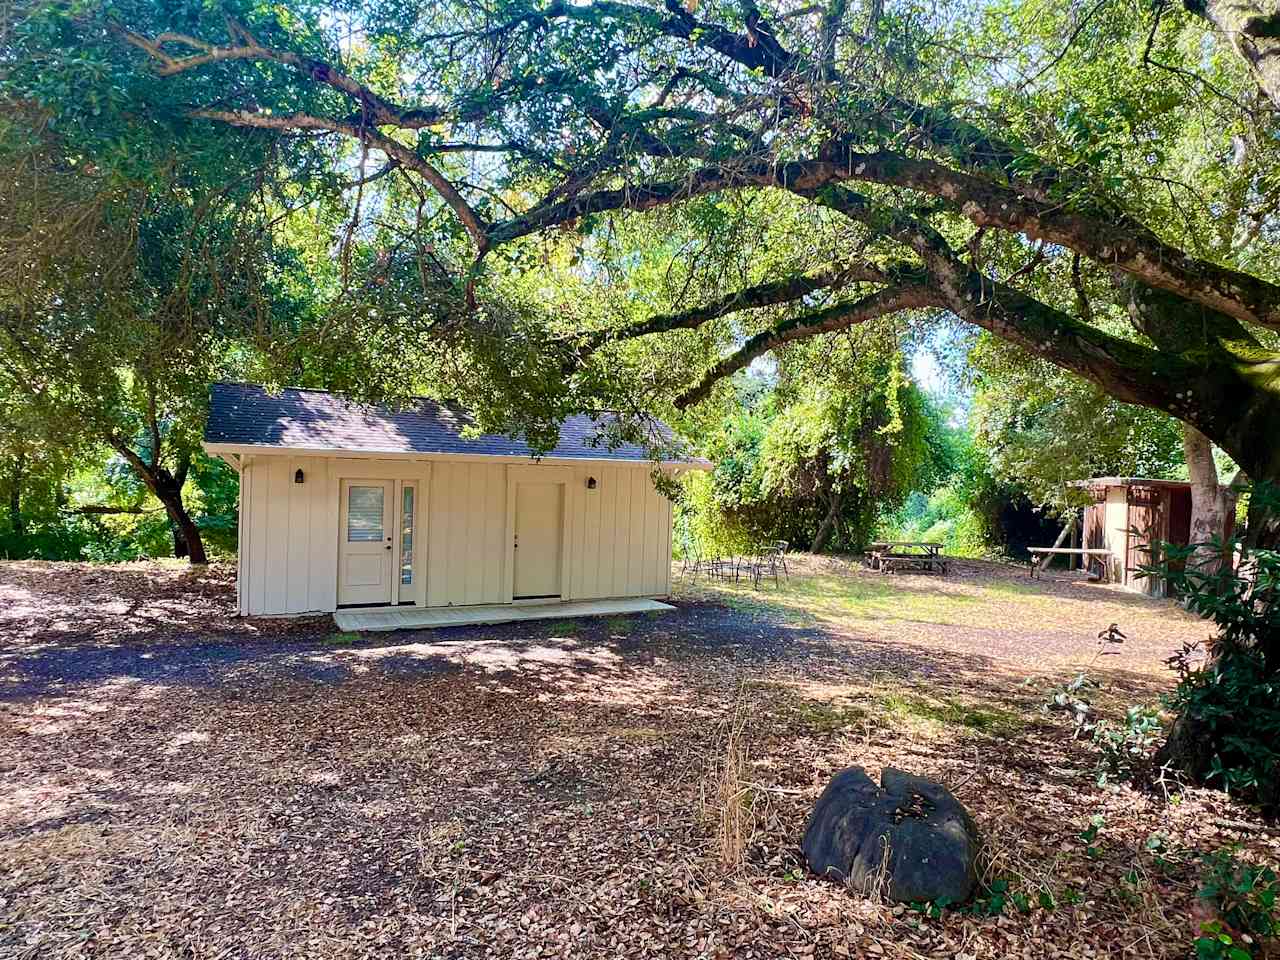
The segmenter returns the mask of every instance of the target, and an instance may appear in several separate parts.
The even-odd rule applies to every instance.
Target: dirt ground
[[[704,580],[680,586],[672,614],[363,636],[337,635],[329,618],[246,622],[235,617],[230,568],[191,572],[174,565],[0,564],[0,957],[845,957],[1186,957],[1205,908],[1197,898],[1199,854],[1238,844],[1247,859],[1280,861],[1280,837],[1220,794],[1174,786],[1172,800],[1096,784],[1094,748],[1073,738],[1068,718],[1042,709],[1054,686],[1086,669],[1104,685],[1091,696],[1104,715],[1155,697],[1172,682],[1162,660],[1208,628],[1175,606],[1084,583],[1028,581],[1023,571],[992,564],[960,564],[947,578],[875,575],[845,561],[798,558],[789,581],[759,589]],[[987,891],[1007,891],[1005,910],[946,911],[939,917],[853,895],[806,872],[798,849],[809,807],[832,774],[855,762],[875,776],[888,764],[942,780],[971,808],[984,836]],[[1114,622],[1128,638],[1099,657],[1097,632]],[[1079,837],[1097,816],[1104,818],[1094,841]]]

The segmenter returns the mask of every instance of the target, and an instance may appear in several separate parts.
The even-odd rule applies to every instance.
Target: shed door
[[[391,520],[395,482],[371,480],[343,480],[341,494],[338,605],[375,605],[391,603],[393,586],[393,552],[394,528]]]
[[[1084,510],[1084,548],[1097,550],[1107,549],[1105,523],[1106,501],[1105,488],[1092,490],[1093,498],[1093,503]]]
[[[1146,592],[1161,593],[1161,586],[1155,578],[1138,578],[1137,574],[1142,566],[1150,564],[1160,559],[1159,543],[1167,539],[1167,512],[1159,488],[1131,486],[1128,493],[1128,527],[1125,584],[1140,584]]]
[[[556,598],[561,596],[561,574],[563,511],[563,485],[559,483],[533,482],[518,482],[515,494],[515,525],[513,599]]]

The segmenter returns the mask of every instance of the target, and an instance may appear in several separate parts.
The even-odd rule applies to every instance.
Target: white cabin
[[[426,400],[403,412],[354,403],[322,391],[287,389],[275,395],[251,384],[214,385],[204,450],[231,463],[240,473],[238,577],[239,610],[244,616],[333,612],[346,607],[440,607],[662,597],[670,593],[672,504],[652,482],[654,466],[669,472],[710,467],[704,460],[670,460],[656,466],[640,446],[599,447],[600,418],[580,415],[564,422],[558,447],[534,461],[521,440],[491,435],[463,437],[469,419],[458,410]]]

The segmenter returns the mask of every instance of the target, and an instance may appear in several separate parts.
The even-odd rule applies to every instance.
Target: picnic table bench
[[[1097,563],[1100,569],[1100,579],[1107,580],[1107,564],[1105,558],[1111,555],[1111,551],[1100,548],[1029,547],[1028,551],[1032,555],[1030,571],[1031,578],[1035,578],[1038,572],[1042,570],[1055,555],[1081,556],[1086,564]]]
[[[867,556],[867,562],[870,567],[886,574],[909,570],[948,573],[948,559],[940,553],[944,544],[934,542],[912,541],[884,541],[870,544]]]

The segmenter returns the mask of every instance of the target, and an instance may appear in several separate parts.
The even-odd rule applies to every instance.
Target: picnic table
[[[870,567],[884,573],[891,573],[907,570],[947,573],[949,560],[941,554],[943,543],[920,541],[883,541],[870,544],[867,556],[867,561]]]
[[[1032,554],[1030,573],[1031,578],[1035,578],[1038,572],[1042,570],[1055,555],[1077,556],[1082,557],[1086,566],[1092,563],[1097,563],[1100,569],[1099,579],[1104,580],[1108,579],[1108,573],[1106,557],[1110,556],[1111,551],[1103,548],[1068,548],[1056,547],[1031,547],[1027,549]]]

